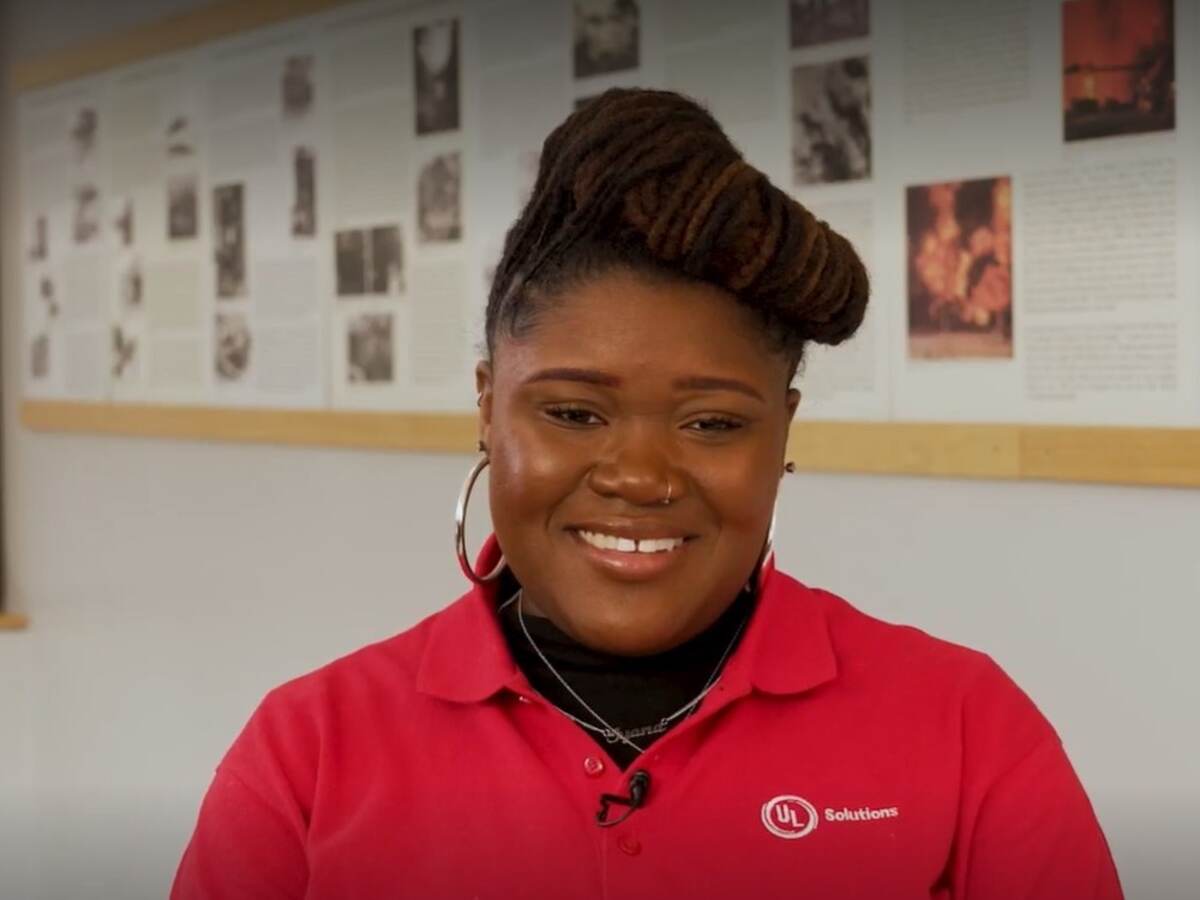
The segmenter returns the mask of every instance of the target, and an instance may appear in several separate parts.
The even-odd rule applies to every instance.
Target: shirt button
[[[603,773],[605,769],[603,761],[596,757],[590,756],[583,761],[583,767],[586,774],[590,777],[597,777]]]
[[[519,703],[527,704],[531,702],[527,696],[523,695],[518,695],[517,698]]]
[[[619,849],[626,854],[630,856],[635,856],[639,854],[642,848],[640,842],[634,837],[627,835],[622,835],[617,842]]]

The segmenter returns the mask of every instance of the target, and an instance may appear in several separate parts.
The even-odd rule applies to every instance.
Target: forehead
[[[787,362],[771,350],[758,319],[727,292],[709,285],[618,270],[587,280],[543,302],[532,326],[517,337],[504,337],[497,346],[498,370],[510,368],[514,373],[544,366],[586,366],[633,378],[661,376],[667,378],[683,374],[726,374],[769,385],[774,380],[786,377]]]

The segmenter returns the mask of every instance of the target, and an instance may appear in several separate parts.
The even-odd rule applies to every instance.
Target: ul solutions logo
[[[794,795],[779,795],[764,804],[761,811],[761,819],[768,831],[781,838],[790,840],[805,837],[817,828],[819,821],[819,816],[815,807],[805,799]]]

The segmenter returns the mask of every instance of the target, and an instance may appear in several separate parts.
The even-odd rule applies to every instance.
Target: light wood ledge
[[[79,78],[160,55],[185,50],[229,36],[313,14],[345,4],[353,0],[223,0],[111,35],[98,38],[35,58],[15,61],[11,69],[11,84],[19,92],[47,86]]]
[[[22,421],[33,430],[170,438],[390,450],[439,451],[469,451],[475,447],[477,438],[475,416],[454,413],[404,414],[372,412],[146,405],[42,401],[26,401],[22,407]]]
[[[1130,428],[967,424],[800,422],[793,425],[788,454],[800,470],[1015,480],[1028,479],[1102,483],[1200,487],[1200,429]],[[38,431],[387,450],[472,453],[478,436],[474,413],[430,414],[163,406],[26,400],[21,409],[24,425]]]
[[[0,613],[0,632],[22,630],[28,627],[29,621],[27,617],[23,615],[11,613]]]

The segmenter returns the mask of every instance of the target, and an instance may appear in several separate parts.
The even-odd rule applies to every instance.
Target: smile
[[[630,538],[578,529],[577,533],[584,542],[597,549],[625,553],[653,554],[670,552],[683,546],[685,537],[654,538],[635,540]]]
[[[626,582],[644,582],[662,577],[685,566],[692,555],[687,548],[694,543],[696,535],[680,533],[678,527],[662,523],[652,524],[648,522],[605,525],[598,522],[571,526],[567,531],[587,562],[607,577]]]

